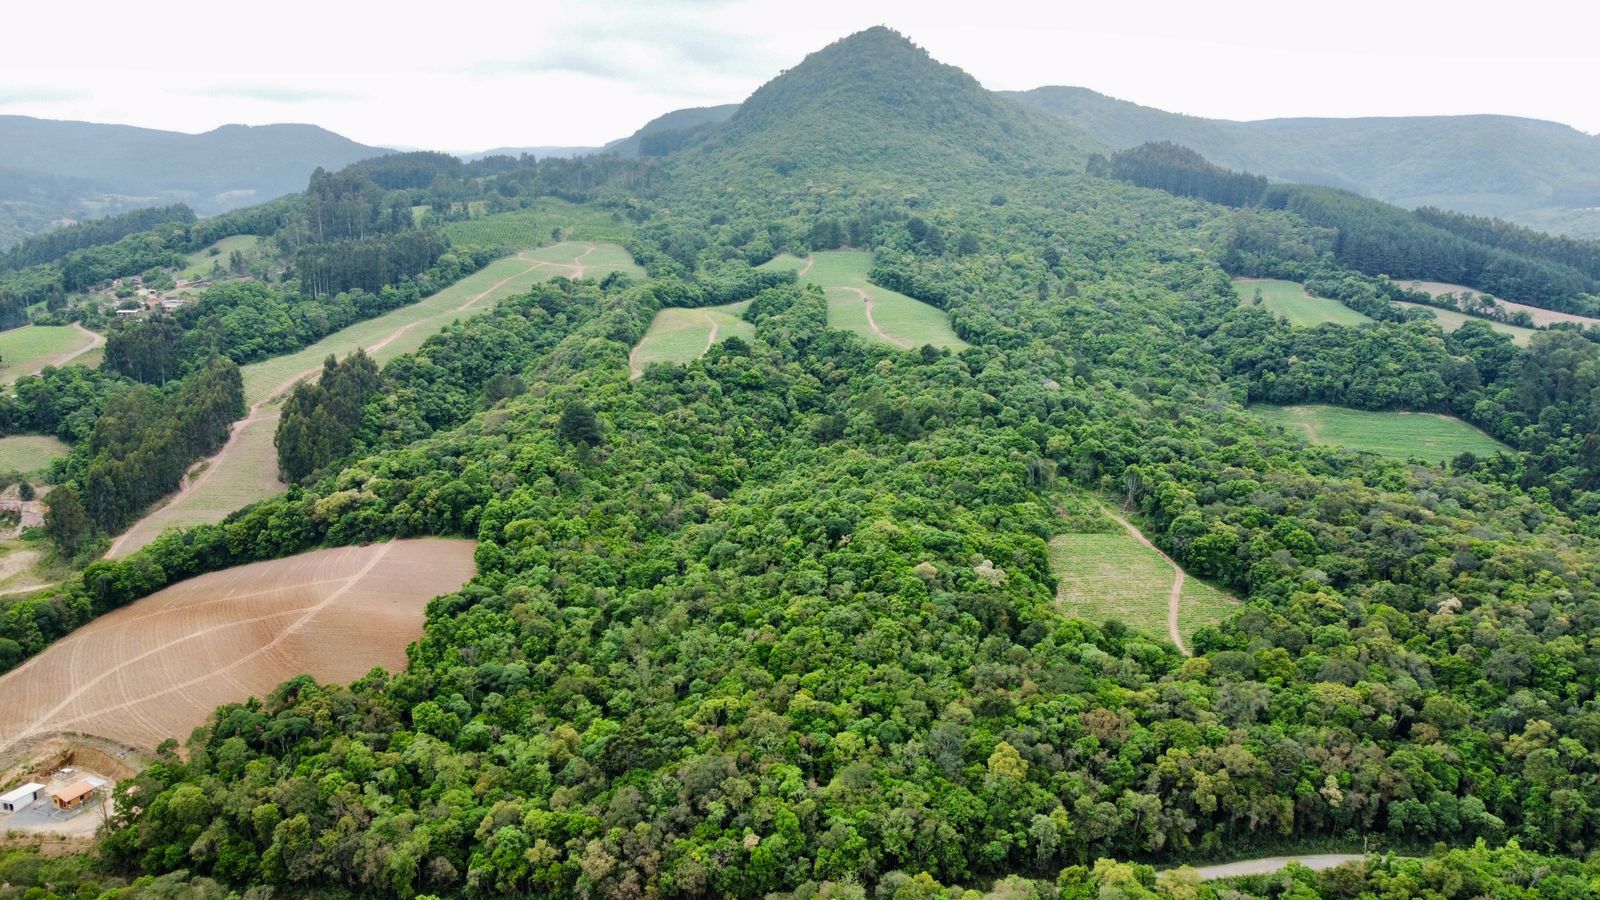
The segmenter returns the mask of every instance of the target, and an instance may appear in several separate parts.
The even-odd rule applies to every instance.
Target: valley
[[[770,898],[774,900],[1238,900],[1595,897],[1600,880],[1600,698],[1594,655],[1600,616],[1600,244],[1443,208],[1399,208],[1369,195],[1430,182],[1440,197],[1493,176],[1500,202],[1583,203],[1581,170],[1544,151],[1582,142],[1496,118],[1404,123],[1429,141],[1383,141],[1396,122],[1221,123],[1137,109],[1071,91],[1002,94],[885,26],[850,34],[799,58],[743,38],[738,10],[672,11],[672,26],[576,7],[540,29],[495,18],[531,45],[495,63],[430,26],[429,72],[466,60],[443,108],[377,64],[358,84],[406,102],[391,128],[442,128],[462,144],[493,127],[532,153],[395,151],[312,165],[306,148],[366,152],[309,127],[221,129],[241,167],[277,136],[287,193],[228,210],[171,203],[47,229],[0,256],[0,898]],[[742,102],[669,111],[606,145],[596,125],[635,112],[584,78],[665,96],[709,72],[769,74]],[[366,17],[352,41],[333,12],[297,40],[339,37],[341,59],[363,60],[394,17]],[[1433,310],[1436,329],[1405,304],[1468,287],[1521,302]],[[536,114],[521,125],[484,99],[511,79]],[[980,64],[972,43],[1056,13],[938,38]],[[697,42],[694,17],[716,17],[720,31]]]

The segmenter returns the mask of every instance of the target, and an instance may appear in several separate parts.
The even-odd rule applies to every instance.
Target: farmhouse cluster
[[[88,809],[110,803],[114,783],[110,779],[72,767],[65,767],[54,772],[43,781],[29,780],[0,795],[0,827],[7,831],[72,833],[82,830],[78,818]],[[99,823],[97,818],[87,823],[91,827]]]

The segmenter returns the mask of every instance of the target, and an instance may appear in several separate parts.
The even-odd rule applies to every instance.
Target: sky
[[[1221,118],[1498,113],[1549,119],[1600,134],[1600,106],[1592,95],[1600,69],[1600,4],[1543,0],[1509,3],[1346,0],[1338,4],[1227,0],[1172,2],[1049,0],[953,4],[935,0],[764,2],[752,0],[624,0],[421,3],[281,0],[265,3],[79,1],[19,4],[5,13],[10,40],[0,58],[0,112],[198,132],[231,123],[310,122],[372,145],[466,151],[523,146],[594,146],[630,133],[650,118],[676,108],[734,102],[828,42],[873,25],[888,25],[996,91],[1070,84],[1171,111]]]

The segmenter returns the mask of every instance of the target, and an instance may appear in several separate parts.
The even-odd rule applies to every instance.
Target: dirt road
[[[1358,854],[1314,854],[1308,855],[1270,857],[1208,866],[1196,867],[1202,878],[1208,880],[1275,873],[1293,861],[1314,871],[1321,871],[1364,858]]]
[[[1146,538],[1141,531],[1124,518],[1097,500],[1097,502],[1106,515],[1123,527],[1132,538],[1158,555],[1171,567],[1174,573],[1174,580],[1169,592],[1168,607],[1168,625],[1170,638],[1184,656],[1193,656],[1183,640],[1179,626],[1179,615],[1182,591],[1186,580],[1186,574],[1180,566]]]
[[[885,341],[901,349],[908,349],[913,345],[909,342],[895,337],[884,330],[877,324],[873,316],[874,302],[871,294],[859,288],[842,286],[839,288],[853,293],[864,302],[867,323],[874,333]]]
[[[136,522],[112,542],[106,557],[114,559],[132,553],[147,544],[186,513],[221,470],[228,472],[230,477],[238,476],[240,468],[248,468],[265,493],[255,499],[261,499],[284,487],[276,481],[276,459],[262,457],[262,447],[271,450],[280,414],[276,408],[296,384],[321,372],[323,366],[319,363],[285,379],[265,393],[231,429],[229,439],[218,453],[195,464],[177,491],[163,504]],[[528,260],[521,252],[516,257],[528,263],[526,267],[496,282],[448,311],[451,316],[466,311],[507,284],[534,271],[547,268],[581,272],[583,268],[576,263],[594,250],[594,245],[585,245],[589,248],[570,265]],[[437,317],[401,325],[364,347],[369,354],[378,352],[420,324],[437,325]]]

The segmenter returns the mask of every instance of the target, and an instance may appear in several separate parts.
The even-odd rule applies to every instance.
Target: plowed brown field
[[[221,704],[264,695],[286,679],[304,673],[326,682],[350,682],[379,665],[396,672],[406,664],[405,647],[421,635],[426,605],[433,597],[459,589],[474,573],[472,541],[421,539],[315,551],[284,559],[246,565],[181,582],[91,622],[0,679],[0,755],[25,739],[56,732],[87,733],[134,747],[152,748],[168,737],[183,740]]]

